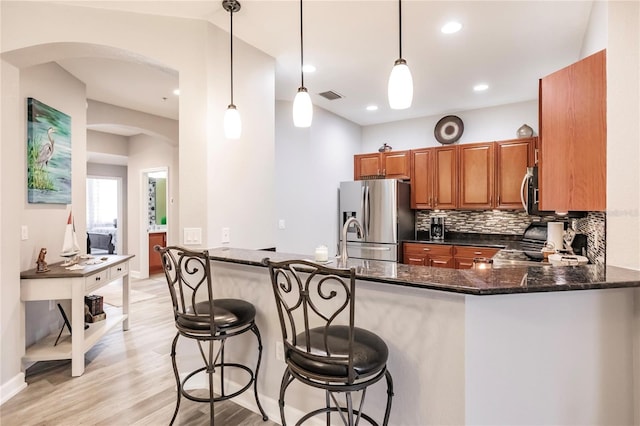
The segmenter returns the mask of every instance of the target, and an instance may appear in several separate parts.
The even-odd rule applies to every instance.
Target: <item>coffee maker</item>
[[[431,239],[434,240],[444,240],[445,224],[445,217],[431,217],[430,231]]]

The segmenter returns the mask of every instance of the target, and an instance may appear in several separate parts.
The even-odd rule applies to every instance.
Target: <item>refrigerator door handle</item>
[[[361,206],[360,210],[362,213],[362,223],[363,231],[364,235],[362,236],[362,240],[364,240],[366,235],[365,229],[364,228],[367,218],[366,200],[367,188],[368,190],[367,182],[364,182],[362,186],[361,195]]]
[[[363,226],[364,228],[364,236],[363,240],[365,241],[369,238],[370,222],[371,217],[370,206],[370,189],[368,184],[366,185],[365,200],[366,200],[365,207],[365,218]]]

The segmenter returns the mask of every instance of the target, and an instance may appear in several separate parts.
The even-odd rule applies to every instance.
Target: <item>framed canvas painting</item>
[[[28,203],[71,204],[71,117],[33,98],[27,98],[27,181]]]

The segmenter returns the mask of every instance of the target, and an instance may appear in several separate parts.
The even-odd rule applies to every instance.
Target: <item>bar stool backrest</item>
[[[271,262],[265,258],[264,263],[268,265],[285,347],[285,361],[295,370],[288,361],[292,356],[309,361],[333,365],[339,370],[344,370],[344,377],[341,381],[345,383],[353,383],[357,377],[353,368],[354,334],[355,269],[334,269],[303,260],[295,260],[280,262]],[[335,376],[326,377],[310,371],[296,371],[313,380],[336,380]],[[341,336],[336,338],[335,326],[343,325]],[[331,346],[341,348],[339,354],[331,350]]]
[[[210,323],[210,330],[202,330],[212,335],[216,335],[216,327],[213,318],[213,293],[210,262],[208,251],[198,252],[185,249],[177,246],[161,247],[157,245],[153,248],[161,255],[163,268],[169,288],[176,326],[181,331],[181,324]],[[189,331],[194,331],[189,327]]]

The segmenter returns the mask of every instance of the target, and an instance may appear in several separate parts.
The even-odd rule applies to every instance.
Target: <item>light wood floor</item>
[[[125,332],[118,327],[102,338],[85,356],[86,365],[84,375],[72,379],[70,361],[39,362],[28,369],[26,376],[28,387],[0,407],[0,426],[55,425],[102,425],[109,426],[132,425],[168,425],[174,410],[176,397],[175,384],[170,357],[170,346],[175,333],[166,283],[163,276],[157,275],[148,280],[131,280],[132,289],[153,294],[157,297],[132,303],[131,329]],[[229,401],[215,405],[215,424],[226,426],[274,426],[273,421],[263,422],[260,416]],[[183,398],[175,425],[209,425],[209,405],[190,401]]]

